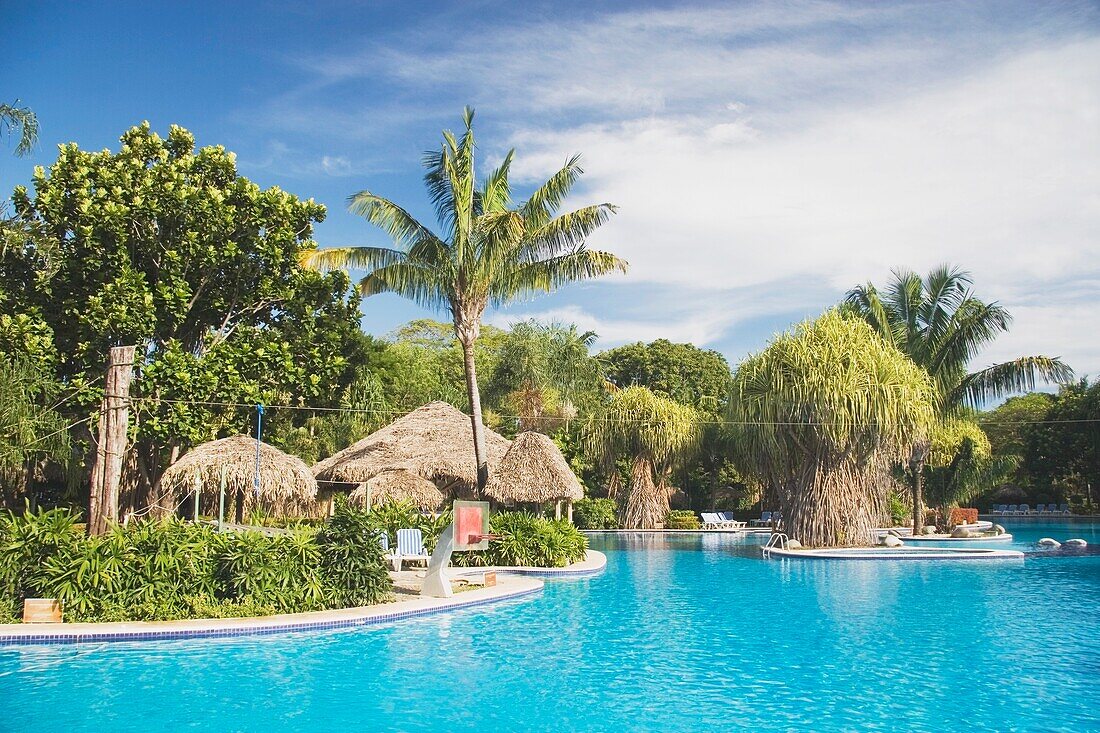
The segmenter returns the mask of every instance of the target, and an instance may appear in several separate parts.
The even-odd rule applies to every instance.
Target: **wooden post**
[[[567,507],[567,518],[570,524],[574,523],[573,522],[573,500],[568,500],[566,505]]]
[[[132,378],[135,346],[110,348],[105,381],[105,387],[98,425],[98,443],[92,473],[87,530],[90,535],[103,534],[118,518],[119,485],[126,447],[129,413],[129,391]]]
[[[562,509],[562,502],[559,500],[555,502],[555,520],[560,520],[562,515],[561,511]]]

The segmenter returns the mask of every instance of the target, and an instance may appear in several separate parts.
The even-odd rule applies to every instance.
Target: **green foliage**
[[[1035,493],[1048,499],[1057,497],[1092,512],[1092,507],[1084,507],[1090,494],[1089,485],[1095,502],[1100,485],[1100,379],[1092,382],[1081,381],[1063,386],[1052,400],[1043,421],[1024,426],[1021,432],[1024,444],[1023,461],[1020,471],[1026,475]]]
[[[714,350],[705,350],[690,344],[675,344],[663,338],[646,345],[640,342],[616,348],[598,355],[607,366],[609,379],[621,388],[643,386],[656,393],[714,416],[721,414],[726,407],[732,377],[730,368],[724,356]]]
[[[299,252],[313,248],[312,226],[325,218],[325,207],[276,188],[263,189],[237,173],[235,156],[218,145],[196,149],[192,133],[174,125],[163,139],[145,123],[124,133],[119,151],[88,152],[73,144],[61,146],[57,160],[47,169],[35,169],[32,191],[19,186],[13,196],[17,221],[7,223],[0,255],[0,274],[26,286],[0,295],[0,343],[53,341],[48,350],[59,378],[72,385],[100,379],[107,348],[119,344],[138,344],[141,356],[134,385],[136,415],[131,419],[142,481],[154,482],[171,447],[182,447],[248,428],[251,411],[214,405],[180,404],[172,401],[284,404],[331,406],[371,361],[372,343],[359,329],[358,299],[344,273],[322,275],[298,266]],[[269,427],[276,432],[301,424],[308,414],[269,414]],[[98,401],[98,394],[88,393],[81,416]]]
[[[584,498],[573,503],[573,516],[576,526],[581,529],[599,530],[604,529],[613,529],[617,527],[617,507],[614,499],[604,498]]]
[[[736,447],[745,470],[775,488],[789,533],[808,546],[832,546],[852,538],[869,538],[880,503],[886,502],[878,480],[890,464],[905,455],[914,438],[927,435],[934,421],[934,387],[928,375],[863,322],[832,309],[814,321],[802,323],[792,332],[777,337],[764,351],[743,361],[735,375],[730,417],[735,424]]]
[[[5,607],[19,608],[25,597],[51,597],[61,599],[66,621],[160,620],[223,615],[237,616],[324,609],[376,603],[386,598],[391,588],[375,532],[356,517],[339,513],[320,529],[304,527],[285,535],[269,536],[251,532],[218,534],[211,528],[178,521],[138,521],[100,536],[86,537],[76,530],[74,514],[57,509],[18,516],[8,513],[0,517],[0,548],[9,560],[0,566],[0,585]]]
[[[492,515],[490,522],[491,532],[500,536],[499,540],[490,542],[488,550],[476,553],[464,553],[467,564],[478,565],[561,567],[584,559],[588,541],[573,525],[564,520],[550,520],[525,512],[504,512]]]
[[[67,462],[72,455],[67,422],[55,408],[63,389],[40,364],[22,358],[15,361],[7,361],[0,353],[0,496],[11,505],[25,492],[27,480],[33,478],[42,461]]]
[[[534,430],[550,433],[575,417],[579,410],[590,411],[602,402],[606,384],[603,363],[589,354],[589,349],[596,337],[594,332],[579,333],[574,325],[566,326],[557,323],[541,324],[532,320],[515,323],[503,339],[497,365],[486,387],[486,395],[507,414],[518,417],[517,431]]]
[[[17,156],[22,156],[29,153],[37,140],[39,125],[36,115],[29,107],[20,106],[19,100],[15,100],[13,104],[0,103],[0,140],[5,136],[17,137],[18,141],[14,151]]]
[[[671,510],[668,515],[665,521],[665,529],[691,530],[700,529],[701,525],[700,519],[692,510]]]

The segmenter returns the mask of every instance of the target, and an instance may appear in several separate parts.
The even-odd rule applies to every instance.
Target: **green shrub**
[[[490,516],[490,531],[501,538],[490,542],[488,550],[458,553],[452,556],[453,564],[463,566],[517,566],[562,567],[582,560],[586,557],[587,540],[577,528],[565,520],[550,520],[525,512],[499,512]]]
[[[306,611],[377,603],[387,598],[392,588],[374,528],[360,514],[340,511],[321,528],[302,527],[286,535],[268,536],[253,532],[216,533],[211,527],[174,520],[135,522],[97,537],[85,537],[76,530],[74,517],[65,509],[0,515],[0,551],[5,560],[0,566],[0,618],[13,617],[26,597],[52,597],[61,600],[66,621],[161,620]]]
[[[692,510],[671,510],[668,514],[665,523],[666,529],[694,530],[702,527],[698,516]]]
[[[577,528],[595,530],[617,528],[617,507],[614,499],[602,498],[583,498],[574,503],[573,512],[573,518]]]
[[[888,508],[893,526],[901,526],[909,524],[912,516],[911,509],[911,504],[907,503],[907,498],[896,492],[892,491],[889,496],[889,503]]]

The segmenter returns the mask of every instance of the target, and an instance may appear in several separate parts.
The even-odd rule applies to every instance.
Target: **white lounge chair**
[[[400,571],[404,561],[422,561],[426,563],[430,557],[423,545],[423,537],[420,529],[412,528],[397,529],[397,547],[388,557],[395,571]]]
[[[701,513],[702,525],[704,529],[719,529],[724,527],[724,520],[716,513]]]
[[[723,512],[719,513],[719,517],[724,520],[729,528],[736,529],[743,529],[746,527],[747,523],[743,521],[736,520],[732,512]]]

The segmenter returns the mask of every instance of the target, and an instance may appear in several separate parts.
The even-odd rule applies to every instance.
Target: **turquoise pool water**
[[[326,731],[681,731],[737,729],[811,731],[1100,731],[1100,557],[1034,556],[1004,563],[777,561],[759,560],[759,539],[692,535],[674,537],[594,538],[592,544],[609,556],[606,573],[590,579],[548,582],[543,595],[525,600],[363,629],[250,638],[126,644],[0,648],[0,731]],[[1030,550],[1041,535],[1100,543],[1100,524],[1004,521],[1017,540],[997,546]]]

